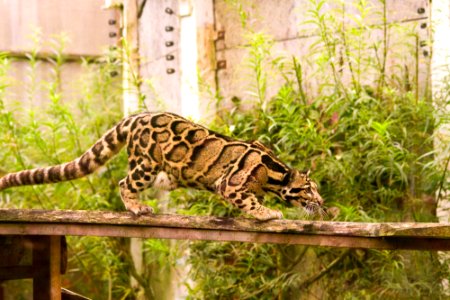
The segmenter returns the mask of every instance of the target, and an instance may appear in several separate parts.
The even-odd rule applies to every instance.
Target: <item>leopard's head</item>
[[[313,214],[325,212],[322,207],[324,201],[318,192],[316,183],[309,178],[310,171],[301,172],[297,170],[292,170],[289,175],[290,175],[288,184],[282,188],[281,193],[282,198],[289,203],[294,206],[303,207],[305,211],[309,214]]]

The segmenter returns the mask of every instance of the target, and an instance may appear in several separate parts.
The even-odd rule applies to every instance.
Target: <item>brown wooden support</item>
[[[64,235],[157,238],[221,241],[234,241],[264,243],[297,244],[321,246],[355,248],[391,249],[434,250],[450,250],[450,224],[430,223],[372,223],[284,220],[274,220],[263,222],[254,219],[240,218],[227,218],[172,215],[150,215],[137,217],[127,212],[93,211],[56,211],[34,210],[8,210],[0,209],[0,234],[31,235]]]
[[[50,300],[61,300],[61,236],[50,236],[50,252],[49,250],[50,255],[49,272],[50,276],[49,280]]]
[[[127,212],[91,211],[60,211],[0,209],[0,281],[21,278],[33,278],[33,291],[35,300],[43,300],[88,299],[66,291],[61,295],[61,275],[65,270],[65,235],[154,238],[271,243],[354,248],[430,250],[450,250],[450,224],[432,223],[373,223],[279,220],[274,220],[263,222],[254,219],[206,217],[174,215],[151,215],[137,217]],[[32,249],[32,265],[21,265],[22,253],[28,249]]]
[[[67,262],[67,247],[65,237],[58,235],[25,235],[21,236],[3,235],[0,238],[0,281],[29,278],[33,279],[33,300],[88,299],[74,293],[61,288],[61,274],[65,273]],[[0,300],[3,299],[3,289],[0,289]]]
[[[35,271],[33,275],[33,300],[61,300],[61,236],[33,236],[33,251],[32,266]]]

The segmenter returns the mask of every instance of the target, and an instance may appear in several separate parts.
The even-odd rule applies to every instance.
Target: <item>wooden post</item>
[[[432,10],[431,14],[432,18],[433,45],[432,54],[432,91],[434,101],[449,101],[448,90],[448,85],[450,61],[450,42],[448,38],[448,32],[450,28],[450,0],[436,0],[431,4]],[[437,161],[448,174],[450,173],[448,146],[450,139],[450,126],[448,123],[434,129],[435,133],[434,147],[437,154],[435,158]],[[441,187],[437,193],[437,201],[438,199],[436,214],[440,222],[444,224],[450,222],[450,193]],[[438,255],[441,264],[445,264],[450,268],[450,252],[439,252]],[[444,296],[450,297],[450,282],[449,278],[443,278],[441,282]],[[450,112],[450,105],[447,105],[446,110],[448,115]],[[443,179],[450,178],[444,174]]]
[[[215,43],[218,37],[218,34],[215,29],[214,12],[214,0],[195,0],[193,2],[196,10],[197,40],[197,66],[198,74],[191,75],[199,78],[198,87],[198,105],[199,115],[201,120],[209,120],[215,116],[216,112],[215,101],[215,94],[217,90],[216,81],[216,50]]]
[[[126,115],[138,111],[139,107],[140,81],[139,50],[138,12],[137,0],[123,0],[123,11],[122,15],[123,21],[123,100],[124,114]],[[142,239],[138,238],[130,238],[130,253],[135,268],[138,274],[142,274],[143,264],[142,260],[143,252],[142,247],[143,243]],[[139,288],[138,282],[131,276],[131,286],[134,288]]]
[[[139,71],[139,48],[138,25],[138,15],[137,0],[123,0],[123,12],[122,16],[123,20],[123,92],[124,101],[123,102],[125,115],[135,112],[139,106],[139,82],[140,78]]]
[[[60,300],[61,298],[61,240],[61,236],[50,236],[50,247],[49,251],[50,255],[50,262],[49,266],[50,276],[50,299],[55,300]]]
[[[33,244],[33,251],[32,266],[35,272],[33,279],[33,300],[61,300],[61,236],[35,236],[32,238]]]

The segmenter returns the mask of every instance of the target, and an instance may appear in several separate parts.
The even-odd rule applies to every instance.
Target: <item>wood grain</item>
[[[95,211],[0,209],[0,234],[9,235],[78,235],[154,238],[221,241],[231,241],[264,243],[297,244],[337,247],[386,249],[448,250],[450,250],[450,224],[430,223],[374,223],[280,220],[274,220],[263,222],[254,219],[238,218],[221,218],[209,216],[160,215],[135,216],[127,212]]]

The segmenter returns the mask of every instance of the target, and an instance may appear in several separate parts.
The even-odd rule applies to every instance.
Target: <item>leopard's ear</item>
[[[307,176],[308,178],[311,172],[311,170],[309,169],[305,170],[304,169],[301,173]]]
[[[300,173],[295,169],[290,169],[289,172],[286,173],[282,181],[282,185],[284,186],[288,186],[291,182],[295,181],[296,177],[297,179]]]

